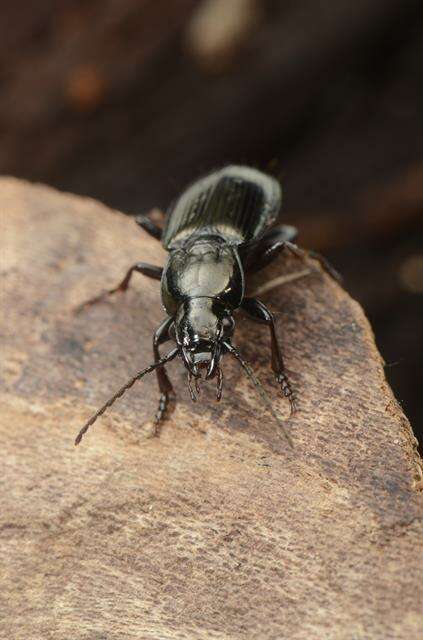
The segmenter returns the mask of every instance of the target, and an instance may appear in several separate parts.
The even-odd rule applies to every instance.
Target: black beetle
[[[187,188],[171,207],[163,231],[146,216],[136,217],[136,223],[161,242],[170,255],[164,268],[140,262],[132,266],[118,286],[90,300],[81,307],[100,301],[107,295],[126,290],[134,271],[161,281],[162,300],[167,316],[155,332],[153,339],[154,363],[134,376],[95,413],[79,432],[74,444],[79,443],[87,430],[125,391],[146,374],[155,370],[161,395],[156,420],[157,425],[164,416],[173,389],[164,365],[177,356],[181,357],[188,373],[188,384],[191,396],[194,401],[199,390],[198,381],[203,370],[206,379],[217,378],[217,400],[221,398],[223,377],[220,364],[223,354],[229,353],[236,358],[256,387],[261,397],[276,420],[283,426],[282,422],[272,407],[269,398],[248,364],[231,343],[235,325],[233,315],[236,308],[244,311],[248,317],[269,327],[271,342],[271,363],[277,381],[284,396],[289,399],[292,413],[295,409],[294,397],[286,374],[272,314],[264,304],[255,298],[245,297],[245,276],[261,269],[270,263],[281,251],[286,250],[303,259],[308,254],[293,243],[298,231],[294,227],[286,225],[273,226],[277,219],[281,202],[281,189],[277,180],[257,170],[242,166],[227,166],[200,179]],[[159,346],[172,338],[177,344],[165,357],[160,357]],[[333,277],[338,276],[324,258],[313,252],[309,252]]]

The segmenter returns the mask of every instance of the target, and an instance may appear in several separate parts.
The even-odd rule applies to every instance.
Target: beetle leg
[[[155,418],[155,423],[156,427],[163,420],[168,407],[170,393],[173,393],[173,387],[169,379],[164,366],[156,368],[156,373],[160,394],[159,406]],[[159,346],[170,339],[169,330],[173,322],[173,317],[168,317],[161,323],[155,332],[153,338],[153,347],[154,361],[157,362],[160,358]]]
[[[276,380],[280,386],[283,394],[290,402],[291,414],[295,412],[296,408],[296,404],[294,394],[287,376],[279,343],[277,338],[273,316],[266,306],[259,300],[252,298],[244,298],[240,308],[252,319],[268,326],[270,331],[271,339],[271,361]]]
[[[195,388],[197,395],[198,396],[199,396],[201,391],[200,386],[197,378],[194,379]]]
[[[217,379],[216,400],[219,402],[222,396],[223,382],[223,373],[221,368],[220,365],[217,369]]]
[[[254,273],[265,267],[269,264],[285,249],[289,250],[295,256],[305,261],[308,256],[318,261],[322,268],[327,273],[334,279],[338,281],[342,280],[341,276],[331,265],[325,257],[314,251],[302,249],[293,243],[297,235],[297,228],[286,225],[282,225],[271,229],[266,233],[259,240],[246,243],[244,247],[240,244],[239,251],[244,267],[247,272]]]
[[[197,402],[197,396],[192,385],[192,380],[194,379],[195,388],[197,392],[198,395],[199,391],[199,388],[197,380],[189,370],[187,373],[187,382],[190,395],[193,402]]]
[[[163,232],[161,228],[157,225],[146,215],[139,215],[135,217],[135,222],[150,235],[156,239],[161,241],[162,234]]]
[[[260,239],[254,240],[239,247],[239,251],[244,267],[247,272],[253,273],[258,271],[265,267],[273,261],[285,247],[285,243],[294,240],[297,235],[297,230],[294,226],[282,225],[271,229],[264,234]]]
[[[148,264],[147,263],[139,262],[132,266],[127,272],[125,276],[118,286],[108,290],[104,291],[100,294],[84,302],[76,308],[76,312],[80,312],[81,310],[104,300],[109,296],[117,292],[123,292],[127,290],[131,279],[134,272],[138,272],[150,278],[158,280],[161,279],[163,268]]]
[[[339,283],[342,279],[341,275],[336,271],[325,257],[318,253],[312,250],[305,250],[300,248],[295,244],[289,241],[285,241],[284,245],[292,254],[301,259],[305,261],[308,256],[318,261],[324,271]]]

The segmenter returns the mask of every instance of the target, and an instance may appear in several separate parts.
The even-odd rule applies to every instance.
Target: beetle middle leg
[[[161,241],[163,230],[150,219],[148,215],[139,215],[135,217],[135,222],[150,235],[156,239]]]
[[[278,255],[284,250],[286,242],[292,242],[296,237],[298,233],[295,227],[287,225],[281,225],[268,231],[260,238],[241,245],[238,249],[246,272],[254,273],[262,269],[275,260]]]
[[[275,324],[273,316],[267,307],[260,301],[254,298],[244,298],[240,308],[252,319],[269,327],[271,338],[271,359],[272,367],[276,380],[280,386],[283,394],[290,401],[291,414],[295,412],[296,406],[294,394],[286,373],[282,355],[275,328]]]
[[[170,381],[164,366],[156,368],[156,373],[160,394],[159,406],[155,418],[155,422],[156,428],[163,419],[167,410],[169,401],[169,397],[173,392],[173,387]],[[168,317],[161,323],[155,332],[153,338],[153,345],[154,361],[157,362],[160,358],[159,346],[168,341],[171,337],[169,333],[169,330],[175,320],[171,317]]]
[[[100,294],[86,301],[77,307],[76,311],[78,312],[85,308],[104,300],[109,296],[117,292],[123,292],[127,290],[131,279],[134,272],[138,272],[150,278],[157,280],[161,280],[163,268],[141,262],[138,262],[129,269],[121,282],[114,288],[104,291]]]

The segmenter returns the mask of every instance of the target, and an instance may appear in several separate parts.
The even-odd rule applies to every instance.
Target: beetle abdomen
[[[191,235],[219,235],[232,244],[239,244],[257,236],[276,219],[281,204],[281,191],[279,183],[273,178],[257,170],[241,166],[228,166],[193,183],[178,199],[168,213],[167,223],[162,238],[163,246],[168,249],[183,243]]]

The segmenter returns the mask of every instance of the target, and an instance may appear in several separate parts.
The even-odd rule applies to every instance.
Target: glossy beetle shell
[[[244,293],[244,276],[236,248],[211,241],[204,240],[182,249],[172,251],[162,277],[162,301],[168,314],[173,315],[182,301],[199,297],[207,297],[217,300],[230,310],[238,307],[242,300]]]
[[[275,221],[281,205],[281,189],[277,180],[257,170],[241,166],[228,166],[195,182],[182,193],[168,212],[167,222],[162,238],[162,244],[168,250],[182,245],[194,236],[203,235],[221,236],[228,244],[240,244],[258,236]]]

